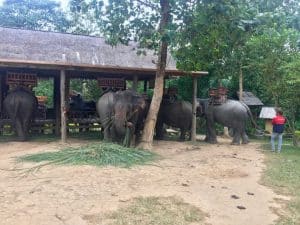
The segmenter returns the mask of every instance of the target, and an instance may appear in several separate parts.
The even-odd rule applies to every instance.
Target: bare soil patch
[[[62,147],[59,142],[32,142],[20,143],[16,142],[0,143],[0,224],[13,225],[50,225],[71,224],[82,225],[91,224],[91,220],[85,219],[97,217],[124,207],[133,199],[139,197],[178,197],[190,205],[197,207],[206,215],[205,224],[222,225],[258,225],[273,224],[277,217],[273,209],[281,207],[276,199],[284,197],[275,194],[270,188],[263,186],[259,182],[264,166],[264,156],[257,143],[251,143],[247,145],[235,146],[230,145],[230,141],[225,139],[219,139],[219,145],[211,145],[200,142],[195,145],[183,142],[165,141],[155,142],[154,151],[162,156],[162,159],[151,164],[129,168],[82,166],[62,166],[50,165],[32,173],[25,172],[24,168],[29,168],[37,164],[21,162],[17,164],[15,158],[27,154],[56,150]],[[71,146],[77,146],[86,142],[73,140]]]

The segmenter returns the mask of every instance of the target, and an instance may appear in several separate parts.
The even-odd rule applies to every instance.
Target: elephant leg
[[[126,127],[126,131],[125,136],[123,142],[123,146],[128,147],[132,146],[130,145],[132,144],[134,145],[135,144],[135,140],[134,129],[129,127]]]
[[[186,130],[182,128],[180,130],[180,134],[179,141],[185,141],[185,138]]]
[[[192,136],[190,128],[188,131],[188,136],[189,134],[188,139],[189,141],[193,140],[191,138]]]
[[[240,144],[241,132],[239,129],[234,129],[233,135],[233,139],[231,143],[233,145],[239,145]]]
[[[157,122],[156,127],[156,139],[162,140],[164,135],[163,123],[159,122]]]
[[[249,143],[249,139],[245,131],[243,131],[242,134],[242,144],[248,144]]]
[[[112,137],[111,136],[110,127],[106,126],[105,128],[104,126],[104,132],[103,130],[104,136],[104,140],[107,141],[111,141]]]
[[[217,143],[216,132],[214,127],[214,123],[208,119],[207,118],[206,125],[206,136],[205,141],[210,143],[213,144]]]
[[[26,140],[27,138],[29,133],[30,125],[30,117],[26,117],[28,118],[23,118],[22,124],[23,128],[23,132],[25,136]]]
[[[15,127],[19,142],[20,141],[25,141],[26,138],[25,137],[23,126],[22,122],[18,117],[15,122]]]
[[[110,141],[115,142],[119,142],[124,140],[117,135],[117,131],[115,127],[116,126],[112,126],[110,127],[109,128]]]

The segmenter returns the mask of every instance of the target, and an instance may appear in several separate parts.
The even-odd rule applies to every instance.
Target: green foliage
[[[53,108],[53,103],[54,83],[53,79],[46,80],[44,79],[39,79],[38,82],[37,86],[33,89],[34,91],[36,96],[47,96],[47,100],[46,104],[47,108]]]
[[[70,91],[75,91],[79,93],[83,96],[84,100],[88,101],[92,100],[96,101],[100,98],[102,91],[98,84],[97,80],[83,79],[71,79],[70,82]]]
[[[29,155],[18,158],[22,161],[41,162],[46,161],[55,164],[87,165],[102,166],[113,165],[111,166],[130,167],[139,164],[144,164],[151,161],[155,160],[158,156],[154,153],[138,149],[126,148],[116,144],[106,143],[93,143],[87,145],[75,148],[76,147],[69,147],[59,151],[55,152],[47,152]]]
[[[291,29],[280,29],[279,31],[274,28],[269,28],[259,32],[259,34],[251,38],[247,43],[249,62],[249,68],[256,71],[256,78],[260,83],[260,88],[266,96],[265,100],[268,102],[272,102],[274,106],[280,106],[284,109],[285,115],[288,119],[288,128],[289,132],[294,133],[296,129],[295,127],[296,121],[300,121],[299,109],[300,111],[300,88],[299,61],[300,55],[298,43],[300,36],[299,32]]]
[[[58,31],[66,31],[70,24],[66,17],[59,7],[58,3],[52,0],[5,0],[3,4],[0,8],[0,26],[20,28],[35,30]]]
[[[294,147],[289,143],[284,145],[281,154],[271,153],[267,154],[267,169],[265,172],[263,179],[266,184],[275,188],[278,192],[293,196],[292,199],[288,205],[288,212],[281,216],[277,224],[300,224],[300,148]],[[264,145],[264,149],[270,150],[270,144]]]

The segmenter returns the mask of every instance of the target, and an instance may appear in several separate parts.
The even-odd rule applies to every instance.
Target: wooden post
[[[3,116],[3,102],[4,88],[3,89],[4,78],[3,80],[4,75],[0,73],[0,120]]]
[[[60,92],[60,78],[59,76],[55,76],[54,79],[54,86],[53,101],[54,105],[55,121],[55,134],[56,136],[60,135],[60,131],[61,117],[61,110],[60,97],[61,99]]]
[[[191,141],[195,142],[196,140],[196,115],[197,99],[197,78],[195,75],[193,78],[193,93],[192,110],[192,119],[191,136]]]
[[[67,126],[66,109],[66,74],[65,70],[61,70],[60,75],[60,85],[61,105],[61,139],[62,143],[64,143],[66,142],[67,134]]]
[[[133,81],[132,85],[132,89],[135,91],[137,91],[138,85],[138,79],[137,75],[134,75],[133,79],[132,83]]]
[[[4,75],[0,73],[0,121],[3,117],[3,103],[4,97],[3,99],[4,91],[4,87],[3,89],[4,83]],[[4,134],[3,133],[3,127],[1,123],[0,125],[0,135]]]

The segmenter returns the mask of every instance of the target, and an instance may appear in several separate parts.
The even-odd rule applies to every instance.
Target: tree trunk
[[[240,65],[239,83],[239,101],[242,101],[243,99],[243,77],[242,68]]]
[[[151,149],[153,141],[154,131],[157,119],[157,116],[160,106],[162,100],[164,84],[164,80],[166,64],[168,44],[165,37],[166,28],[169,21],[170,8],[169,4],[169,0],[160,0],[161,10],[161,19],[160,24],[159,31],[162,37],[161,42],[158,58],[156,75],[154,91],[152,99],[147,117],[145,123],[141,140],[139,147],[145,149]]]

